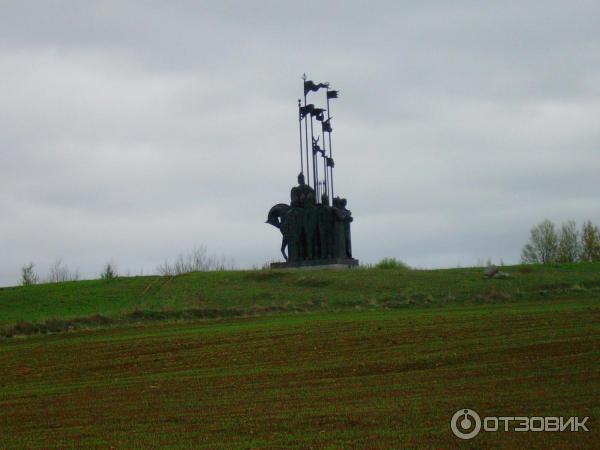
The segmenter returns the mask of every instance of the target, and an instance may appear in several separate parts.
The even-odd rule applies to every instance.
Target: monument
[[[295,268],[316,266],[337,267],[351,267],[359,265],[352,255],[351,234],[350,230],[353,219],[351,212],[346,208],[347,200],[334,195],[333,172],[335,166],[332,154],[332,133],[330,100],[338,98],[338,91],[330,89],[329,83],[315,83],[303,75],[304,103],[298,99],[298,113],[300,144],[300,172],[297,179],[298,185],[291,189],[289,205],[284,203],[276,204],[270,209],[266,223],[270,224],[279,229],[282,235],[281,252],[286,262],[281,263],[272,263],[270,268]],[[307,102],[308,93],[325,89],[326,109]]]

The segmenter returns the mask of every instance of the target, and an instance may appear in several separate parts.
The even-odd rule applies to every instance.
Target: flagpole
[[[314,139],[313,114],[312,113],[310,114],[311,118],[311,133],[312,151],[312,155],[313,177],[313,188],[317,197],[317,204],[318,202],[318,177],[317,168],[315,160]]]
[[[301,101],[302,100],[298,99],[298,108],[299,108],[298,112],[299,116],[298,115],[299,121],[299,137],[300,149],[301,167],[301,171],[302,175],[304,172],[303,159],[303,155],[302,134],[302,120],[300,110],[301,105]]]
[[[308,140],[308,119],[306,114],[305,117],[305,141],[306,145],[305,152],[306,150],[307,177],[306,182],[310,187],[310,179],[309,160],[308,153],[309,149]],[[307,77],[305,72],[302,77],[303,81],[304,102],[304,106],[307,107],[307,93],[305,88],[305,84]]]
[[[325,139],[325,132],[322,128],[323,146],[323,154],[322,154],[324,166],[324,175],[325,179],[324,182],[325,192],[328,198],[329,196],[329,192],[327,162],[327,151]],[[323,123],[321,122],[322,127],[323,127]]]
[[[331,199],[333,203],[334,190],[333,181],[333,167],[331,167],[330,169],[330,173],[331,195]],[[331,117],[330,114],[330,104],[329,91],[329,87],[327,87],[327,95],[326,93],[327,101],[327,107],[328,119],[329,121]],[[329,149],[330,157],[333,161],[332,147],[331,140],[331,131],[328,132],[329,144]],[[329,123],[331,127],[331,122],[329,122]]]

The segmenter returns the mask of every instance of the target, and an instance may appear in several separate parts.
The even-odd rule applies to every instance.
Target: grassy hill
[[[0,338],[0,448],[98,447],[135,448],[400,448],[404,447],[451,448],[593,448],[600,438],[600,264],[556,266],[516,266],[505,269],[512,274],[507,280],[483,280],[481,268],[423,271],[365,269],[335,272],[245,272],[199,273],[172,278],[148,277],[118,279],[112,282],[86,281],[0,290],[0,322],[6,331],[22,320],[33,326],[54,321],[62,325],[90,328],[50,334]],[[588,433],[481,433],[469,442],[453,437],[448,421],[461,408],[472,408],[483,416],[589,416]]]
[[[600,291],[600,264],[565,264],[548,266],[516,266],[504,268],[511,274],[509,279],[484,279],[480,268],[438,270],[364,269],[344,271],[243,271],[194,273],[173,277],[152,276],[70,282],[0,289],[0,325],[5,336],[17,333],[29,334],[39,331],[59,331],[63,329],[145,321],[230,317],[274,313],[318,311],[336,311],[354,309],[389,309],[525,301],[548,298],[597,298]]]

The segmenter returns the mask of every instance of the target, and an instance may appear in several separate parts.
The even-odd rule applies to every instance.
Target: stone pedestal
[[[308,270],[331,269],[343,269],[357,267],[359,262],[357,259],[352,258],[340,259],[308,260],[289,262],[285,262],[271,263],[271,269],[301,269]]]

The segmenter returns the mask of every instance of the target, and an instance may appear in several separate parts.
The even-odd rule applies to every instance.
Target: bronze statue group
[[[305,183],[304,176],[301,172],[298,176],[298,185],[292,188],[290,196],[290,205],[280,204],[273,206],[269,212],[267,222],[281,230],[282,236],[281,251],[286,261],[293,263],[305,261],[320,261],[324,263],[352,259],[350,224],[353,219],[350,211],[346,208],[347,200],[337,197],[333,199],[333,206],[329,206],[329,200],[325,192],[321,197],[321,203],[317,205],[314,189]]]
[[[338,98],[338,91],[330,90],[329,83],[315,83],[304,76],[304,105],[298,100],[300,163],[301,172],[298,176],[298,185],[292,188],[289,205],[281,203],[271,207],[266,222],[278,228],[282,234],[281,252],[287,263],[272,263],[271,268],[296,267],[306,265],[338,265],[355,266],[359,262],[352,257],[350,225],[353,219],[351,213],[346,207],[346,199],[333,196],[333,170],[335,166],[332,153],[331,143],[332,125],[331,127],[330,100]],[[307,94],[325,89],[326,109],[307,103]],[[322,145],[319,145],[319,130],[314,127],[314,121],[321,124]],[[330,193],[334,200],[330,206]],[[319,156],[323,161],[320,169]],[[311,174],[313,187],[310,186]],[[305,172],[309,182],[305,181]],[[312,146],[312,151],[309,156],[309,150]],[[309,136],[312,144],[309,146]]]

